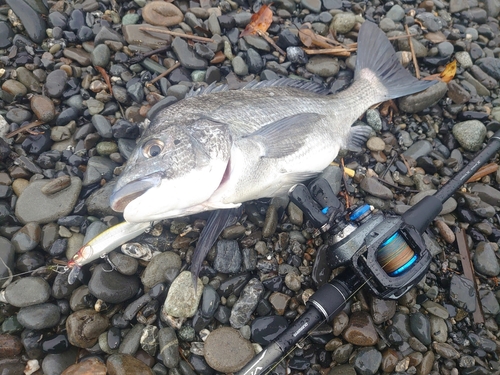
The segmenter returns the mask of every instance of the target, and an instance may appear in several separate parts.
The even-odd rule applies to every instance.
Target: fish
[[[330,164],[342,148],[359,148],[364,145],[372,130],[367,126],[351,126],[370,106],[388,100],[422,91],[433,85],[436,81],[419,81],[401,65],[390,42],[376,24],[366,20],[360,28],[354,82],[346,89],[330,96],[324,87],[311,82],[286,78],[270,81],[252,82],[241,90],[229,90],[227,86],[209,86],[163,109],[156,114],[138,142],[118,180],[110,198],[111,209],[122,212],[125,220],[132,223],[180,217],[213,210],[235,208],[247,201],[284,195],[295,184],[314,177]]]
[[[210,85],[206,88],[190,92],[186,98],[157,112],[137,143],[116,183],[109,204],[114,211],[123,213],[126,222],[110,228],[82,248],[68,264],[70,281],[75,281],[81,267],[100,257],[146,230],[151,223],[166,219],[212,211],[198,241],[191,265],[194,285],[204,257],[225,227],[234,224],[241,213],[241,203],[256,199],[285,195],[292,186],[315,176],[323,171],[337,155],[340,149],[360,150],[373,131],[369,126],[351,126],[369,107],[380,102],[423,91],[437,81],[419,81],[400,64],[393,48],[383,32],[373,22],[365,21],[360,28],[354,81],[348,88],[333,95],[324,87],[313,82],[286,78],[267,81],[252,81],[241,90],[229,90],[227,85]]]

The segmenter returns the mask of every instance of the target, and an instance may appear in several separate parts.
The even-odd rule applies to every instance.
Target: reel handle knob
[[[329,217],[323,212],[319,204],[314,200],[306,186],[302,184],[297,184],[291,187],[288,194],[293,203],[295,203],[304,213],[314,226],[320,228],[328,223]]]

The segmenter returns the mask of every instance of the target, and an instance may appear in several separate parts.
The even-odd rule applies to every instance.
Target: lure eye
[[[163,149],[164,145],[160,140],[150,140],[144,144],[142,148],[143,154],[146,158],[152,158],[160,154]]]

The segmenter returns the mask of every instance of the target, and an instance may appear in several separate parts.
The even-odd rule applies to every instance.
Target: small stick
[[[169,49],[170,49],[170,45],[169,45],[154,50],[142,53],[138,53],[137,56],[134,57],[129,60],[129,63],[132,64],[138,63],[145,59],[146,58],[158,53],[164,52]]]
[[[351,53],[351,51],[355,51],[357,49],[352,49],[348,50],[341,48],[342,49],[336,48],[331,48],[325,49],[327,48],[323,49],[304,49],[304,53],[305,52],[310,55],[326,54],[330,54],[336,56],[345,57],[349,57]]]
[[[164,72],[159,75],[150,81],[149,81],[147,85],[152,85],[162,78],[166,76],[181,65],[180,62],[176,62],[175,64]]]
[[[195,40],[208,43],[213,42],[215,41],[210,38],[207,38],[194,35],[191,35],[175,32],[168,30],[163,30],[145,27],[142,27],[138,29],[140,30],[149,33],[155,33],[166,34],[183,38]]]
[[[41,125],[45,124],[45,122],[37,120],[35,121],[9,133],[6,136],[6,138],[10,138],[25,131],[29,131],[28,130]]]
[[[99,66],[95,66],[95,67],[99,72],[101,74],[107,85],[111,95],[113,94],[112,87],[109,76],[105,70],[105,69]]]
[[[411,35],[407,24],[405,24],[405,30],[408,38],[410,49],[412,56],[414,66],[415,70],[415,74],[417,79],[420,79],[420,73],[417,60],[414,49],[413,44],[411,39]]]
[[[408,176],[410,177],[414,174],[411,171],[411,169],[406,159],[403,154],[400,154],[402,160],[408,170]]]
[[[484,318],[483,314],[481,301],[479,297],[479,293],[477,285],[475,281],[475,275],[470,256],[470,253],[467,244],[465,231],[461,229],[456,231],[456,236],[457,244],[461,259],[463,269],[463,273],[465,277],[471,281],[474,285],[475,290],[476,294],[476,309],[473,314],[474,323],[479,324],[484,323]]]
[[[261,31],[257,31],[258,35],[265,39],[268,43],[272,45],[281,55],[286,56],[286,52],[282,50],[279,46],[277,46],[273,39],[268,36],[267,33],[265,33]]]

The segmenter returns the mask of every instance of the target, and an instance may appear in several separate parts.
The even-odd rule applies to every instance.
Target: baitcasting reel
[[[391,299],[397,299],[417,283],[426,273],[432,257],[426,248],[421,235],[415,228],[404,221],[404,217],[386,216],[379,212],[375,212],[371,206],[365,204],[351,211],[345,216],[342,204],[337,198],[326,180],[319,178],[310,183],[308,187],[302,184],[296,185],[289,192],[291,200],[301,208],[314,226],[320,228],[320,232],[327,232],[331,234],[327,251],[329,264],[333,269],[342,266],[349,266],[361,280],[367,284],[373,293],[382,298]]]

